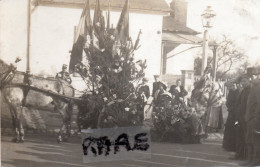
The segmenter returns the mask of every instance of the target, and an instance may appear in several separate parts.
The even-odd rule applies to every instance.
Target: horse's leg
[[[66,129],[66,133],[64,139],[66,141],[68,141],[69,136],[70,138],[71,132],[71,120],[73,112],[73,107],[72,103],[67,103],[69,104],[65,104],[67,105],[66,110],[65,110],[67,114],[66,113],[65,123]]]
[[[18,123],[17,121],[18,125],[19,134],[20,136],[19,141],[23,143],[24,141],[24,136],[25,136],[22,122],[23,108],[21,105],[18,109],[17,113]]]
[[[61,114],[62,120],[62,124],[60,130],[58,134],[57,141],[59,143],[63,142],[63,135],[66,130],[66,121],[65,110],[59,109],[58,108],[58,112]]]
[[[71,124],[72,110],[73,108],[72,103],[65,103],[62,105],[64,105],[63,109],[64,108],[61,112],[63,112],[63,126],[65,127],[62,127],[62,130],[60,135],[62,136],[63,141],[67,142],[71,134]]]
[[[16,117],[14,113],[14,109],[13,111],[12,107],[9,107],[10,112],[12,120],[13,129],[15,133],[15,135],[12,140],[14,142],[16,142],[16,133],[18,133],[18,129],[16,128]],[[17,129],[17,131],[15,130]]]
[[[82,124],[81,121],[81,116],[82,118],[81,114],[82,114],[80,109],[78,109],[77,118],[77,122],[76,120],[78,128],[78,133],[82,132],[81,131]]]
[[[57,141],[59,143],[63,142],[63,132],[65,131],[66,127],[64,123],[64,120],[62,124],[62,125],[58,134]]]
[[[13,121],[14,125],[15,123],[15,139],[13,139],[13,141],[18,142],[24,142],[24,131],[22,122],[21,118],[22,118],[23,107],[21,106],[12,106],[13,114],[14,123]]]
[[[20,106],[21,107],[16,107],[15,112],[13,117],[12,115],[13,119],[13,122],[15,130],[15,138],[12,140],[15,142],[24,142],[24,131],[21,119],[22,115],[22,107]]]
[[[62,118],[62,124],[60,130],[58,134],[57,142],[59,143],[63,141],[65,138],[65,142],[67,140],[70,133],[67,132],[70,131],[70,123],[71,115],[69,114],[72,110],[72,108],[70,112],[69,109],[70,107],[71,109],[71,105],[69,108],[69,104],[61,101],[59,100],[55,100],[53,101],[55,106],[55,108],[54,109],[59,112]],[[64,135],[65,133],[65,137]]]
[[[12,140],[14,142],[19,142],[20,139],[19,134],[18,125],[17,112],[17,108],[13,105],[14,104],[8,103],[9,109],[11,114],[12,120],[14,131],[15,132],[14,136]]]
[[[52,103],[54,106],[54,111],[59,113],[61,115],[62,119],[62,124],[58,133],[57,142],[60,143],[63,141],[62,138],[63,130],[65,129],[64,120],[64,115],[62,111],[62,107],[60,101],[56,99],[53,99]]]

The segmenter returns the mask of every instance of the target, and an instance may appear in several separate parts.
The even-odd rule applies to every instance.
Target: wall
[[[61,68],[63,64],[69,64],[70,56],[69,52],[72,48],[74,31],[74,27],[78,24],[82,10],[78,9],[59,8],[39,6],[33,13],[31,17],[31,73],[35,74],[50,75],[55,75]],[[4,3],[3,9],[9,8],[9,10],[4,10],[0,16],[4,16],[1,22],[2,27],[0,30],[1,34],[5,34],[0,38],[1,46],[1,59],[9,63],[13,62],[18,55],[23,59],[18,66],[18,70],[25,71],[26,63],[26,1],[22,0],[17,3],[13,0]],[[161,33],[157,33],[162,31],[162,16],[158,15],[130,13],[130,34],[134,42],[140,29],[142,30],[141,41],[140,40],[141,47],[135,54],[137,58],[147,59],[148,68],[146,72],[148,77],[152,79],[154,74],[159,74],[161,49]],[[111,12],[111,23],[116,27],[120,14],[119,12]],[[94,12],[91,10],[92,18]]]
[[[31,17],[31,41],[30,45],[31,69],[31,74],[42,75],[48,75],[55,76],[57,72],[61,70],[62,64],[69,64],[70,56],[69,52],[72,48],[74,32],[74,27],[78,24],[82,10],[76,9],[45,7],[39,6],[33,13]],[[17,56],[21,57],[22,61],[18,65],[17,69],[21,71],[26,71],[26,48],[27,22],[26,20],[27,0],[9,0],[4,3],[0,2],[0,17],[0,59],[12,64]],[[140,29],[142,30],[141,40],[140,41],[141,47],[135,54],[137,58],[147,59],[147,64],[148,66],[146,71],[147,77],[151,79],[149,82],[151,87],[154,74],[159,74],[160,70],[161,42],[162,22],[162,16],[158,15],[144,14],[140,14],[130,13],[130,34],[134,42]],[[47,126],[47,129],[60,127],[61,119],[58,114],[50,111],[31,110],[25,118],[26,127],[34,128],[38,129],[38,125],[35,125],[35,121],[31,124],[29,118],[40,117],[44,118],[50,122],[43,122],[43,124]],[[2,127],[6,128],[10,126],[10,116],[9,111],[4,102],[1,102],[1,114],[2,118],[8,121],[2,123]],[[119,12],[111,12],[111,23],[116,27],[120,14]],[[73,84],[80,90],[83,90],[84,85],[78,81]],[[75,120],[73,126],[76,127]],[[92,16],[93,18],[93,11],[91,11]]]
[[[194,49],[191,49],[184,52],[176,55],[172,57],[167,60],[167,74],[182,75],[181,70],[194,70],[194,53],[196,53],[196,51],[194,51],[198,48]],[[171,56],[177,53],[181,52],[194,46],[195,45],[186,44],[182,44],[177,47],[172,51],[167,54],[167,57]]]

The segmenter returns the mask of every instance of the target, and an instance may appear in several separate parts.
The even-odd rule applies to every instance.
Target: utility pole
[[[212,10],[210,6],[207,6],[206,10],[201,14],[201,16],[202,24],[205,30],[204,29],[204,34],[203,47],[202,64],[201,75],[203,75],[204,71],[207,66],[208,46],[209,48],[208,43],[208,31],[211,27],[212,28],[216,15],[216,13]]]
[[[213,71],[212,74],[214,83],[216,81],[216,77],[217,65],[217,51],[218,45],[213,45]]]
[[[30,72],[30,36],[31,20],[31,0],[28,0],[27,13],[27,49],[26,54],[27,58],[26,67],[26,73],[29,74]]]
[[[204,71],[207,66],[207,60],[208,54],[207,56],[208,52],[208,31],[207,28],[204,32],[203,46],[202,61],[201,75],[203,75]]]

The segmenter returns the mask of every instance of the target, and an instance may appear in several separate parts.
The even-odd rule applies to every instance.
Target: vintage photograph
[[[175,167],[212,167],[241,166],[249,167],[260,166],[260,9],[260,0],[0,0],[0,101],[1,123],[1,167],[156,167],[170,166]]]

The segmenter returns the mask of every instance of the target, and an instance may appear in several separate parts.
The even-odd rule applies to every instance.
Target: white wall
[[[43,73],[51,75],[55,75],[61,68],[62,64],[69,64],[70,56],[69,50],[72,49],[73,42],[74,28],[78,23],[82,10],[80,9],[57,8],[40,6],[33,12],[31,20],[31,73],[36,74]],[[1,17],[0,40],[1,44],[0,49],[0,58],[9,63],[14,61],[15,57],[19,56],[24,60],[18,64],[18,70],[25,71],[26,61],[26,0],[11,0],[9,1],[5,0],[2,2]],[[161,40],[161,33],[157,34],[158,31],[162,32],[162,16],[155,15],[130,13],[130,34],[134,42],[137,37],[139,30],[142,29],[141,42],[140,40],[141,48],[136,53],[137,58],[147,59],[147,75],[150,79],[155,74],[159,74],[160,70]],[[120,14],[119,12],[111,12],[111,23],[116,27]],[[93,18],[93,11],[91,11],[92,16]]]
[[[194,70],[194,54],[196,54],[196,49],[191,49],[179,54],[178,54],[173,57],[168,59],[167,64],[167,74],[182,75],[181,70]],[[194,46],[195,45],[186,44],[182,44],[177,47],[172,51],[167,54],[167,57],[171,56],[177,53],[181,52]]]
[[[24,56],[26,52],[26,20],[26,0],[18,0],[20,1],[14,0],[2,0],[4,1],[0,1],[0,53],[0,58],[7,62],[8,63],[14,62],[16,56]],[[20,67],[20,69],[25,69],[24,67]],[[21,62],[25,64],[26,61]]]

